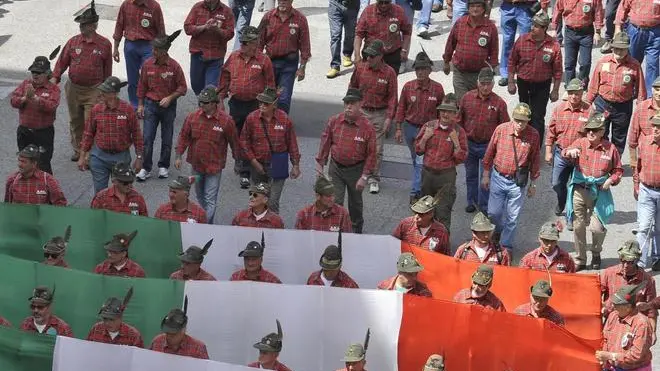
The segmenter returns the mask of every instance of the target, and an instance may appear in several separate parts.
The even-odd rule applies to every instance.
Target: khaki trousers
[[[380,170],[383,154],[383,148],[385,135],[384,124],[386,119],[387,109],[369,110],[363,109],[363,114],[373,126],[376,132],[376,152],[377,152],[375,168],[368,182],[371,183],[378,183],[380,180]]]
[[[64,88],[67,100],[68,109],[70,118],[70,135],[72,148],[74,149],[75,153],[79,153],[85,124],[93,106],[98,102],[99,96],[99,92],[96,86],[92,87],[82,86],[74,84],[68,79]]]
[[[437,171],[424,167],[422,171],[421,192],[422,196],[429,195],[435,197],[439,191],[439,203],[435,209],[435,219],[440,222],[450,231],[452,211],[457,195],[456,186],[456,181],[457,173],[455,167],[450,168]]]
[[[575,258],[576,264],[586,264],[586,231],[588,225],[592,235],[592,243],[591,250],[593,255],[599,255],[602,250],[602,246],[606,235],[607,230],[600,222],[594,213],[595,200],[591,198],[589,190],[583,188],[578,186],[574,186],[573,191],[573,209],[574,217],[573,221],[574,233],[574,248],[577,255]]]
[[[477,84],[478,72],[462,72],[455,68],[454,67],[452,75],[452,81],[454,89],[455,94],[457,98],[458,102],[460,102],[461,98],[468,92],[477,88]]]

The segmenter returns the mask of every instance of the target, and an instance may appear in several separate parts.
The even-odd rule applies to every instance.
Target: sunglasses
[[[249,197],[254,197],[256,198],[259,194],[260,196],[260,193],[254,192],[249,192]]]
[[[588,132],[595,133],[596,133],[601,130],[605,130],[603,129],[598,129],[588,128],[590,129],[585,129],[585,132],[590,133]]]
[[[37,309],[41,310],[47,307],[46,305],[39,305],[31,304],[30,307],[32,310]]]
[[[49,253],[44,253],[44,258],[47,259],[51,259],[49,258],[56,259],[59,257],[59,254]]]

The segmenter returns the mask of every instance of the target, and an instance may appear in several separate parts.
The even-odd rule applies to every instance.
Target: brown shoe
[[[72,155],[70,159],[72,162],[76,162],[79,161],[80,155],[78,152],[74,152],[74,154]]]

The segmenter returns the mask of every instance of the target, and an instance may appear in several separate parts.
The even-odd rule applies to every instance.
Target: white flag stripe
[[[184,250],[191,245],[203,246],[210,238],[214,239],[213,247],[209,251],[202,266],[219,280],[228,280],[232,273],[243,268],[243,259],[238,257],[238,253],[243,249],[249,241],[261,242],[261,232],[265,231],[265,241],[266,247],[263,266],[281,279],[283,283],[294,284],[305,284],[310,274],[319,269],[319,259],[326,246],[337,243],[338,233],[327,232],[252,228],[181,223],[182,246]],[[396,262],[401,250],[401,242],[394,237],[382,235],[365,235],[346,233],[343,235],[343,270],[355,280],[361,288],[376,288],[378,282],[396,274]]]
[[[188,312],[189,317],[188,334],[205,341],[211,359],[234,364],[246,364],[257,359],[258,351],[252,346],[268,333],[276,332],[276,319],[280,320],[283,330],[283,347],[279,360],[295,371],[323,371],[336,370],[345,366],[341,360],[349,343],[363,343],[367,329],[371,327],[371,339],[367,357],[369,369],[387,371],[397,371],[397,349],[399,330],[403,313],[402,294],[391,291],[342,289],[313,286],[283,285],[249,282],[187,282],[185,292],[189,299]]]

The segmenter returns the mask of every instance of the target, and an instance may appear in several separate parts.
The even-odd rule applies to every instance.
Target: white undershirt
[[[39,333],[43,333],[47,325],[48,324],[44,324],[42,325],[35,323],[37,322],[33,320],[33,322]]]
[[[473,246],[473,248],[477,254],[480,260],[484,260],[483,259],[486,255],[487,251],[486,248],[479,247],[475,246]]]
[[[253,213],[253,214],[258,222],[260,220],[263,218],[264,218],[268,211],[267,208],[263,213],[259,214],[257,214]]]
[[[334,281],[329,280],[325,277],[323,273],[322,274],[321,272],[320,277],[323,282],[325,286],[331,286],[333,282]]]
[[[422,235],[426,235],[430,228],[430,224],[428,227],[421,228],[421,227],[418,228],[420,232]]]
[[[542,252],[542,254],[546,259],[548,262],[548,264],[551,264],[556,256],[558,255],[558,249],[555,249],[553,253],[549,255],[546,255],[546,254]]]
[[[126,266],[127,262],[126,261],[120,265],[113,265],[114,268],[118,271],[120,271]]]
[[[108,332],[108,333],[112,340],[114,340],[119,334],[118,330],[117,332]]]
[[[448,128],[448,126],[444,126],[440,124],[439,123],[439,127],[443,130],[447,130]]]

